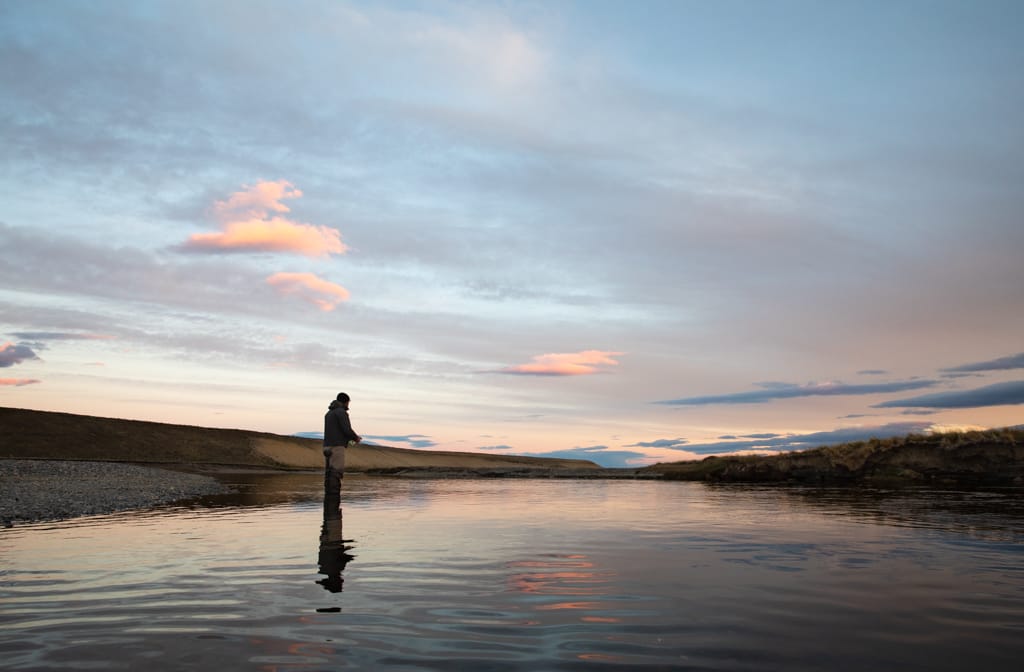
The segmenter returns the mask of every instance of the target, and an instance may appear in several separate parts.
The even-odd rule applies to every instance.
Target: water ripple
[[[325,525],[319,502],[308,500],[319,484],[289,477],[284,492],[246,492],[257,505],[232,505],[228,498],[188,506],[0,530],[0,655],[5,670],[144,668],[151,672],[197,668],[308,671],[345,669],[460,670],[755,670],[1017,670],[1024,624],[1024,548],[1010,495],[955,498],[899,494],[899,506],[876,492],[859,501],[846,490],[835,494],[655,483],[413,482],[355,478],[345,499],[345,518]],[[982,505],[996,507],[985,520]]]

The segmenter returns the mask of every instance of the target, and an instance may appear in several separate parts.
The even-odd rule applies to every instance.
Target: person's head
[[[349,395],[343,392],[339,392],[336,398],[336,401],[341,404],[348,405],[350,401]]]

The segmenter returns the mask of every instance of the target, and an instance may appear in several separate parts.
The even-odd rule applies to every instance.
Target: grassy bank
[[[1024,484],[1024,430],[1017,428],[911,435],[881,440],[875,439],[768,456],[724,456],[695,461],[657,464],[640,471],[654,472],[669,480],[692,480],[728,482],[869,483],[992,484]]]
[[[411,477],[436,478],[472,477],[482,475],[499,477],[630,478],[724,482],[835,484],[901,484],[1024,485],[1024,428],[904,436],[835,445],[768,456],[720,456],[697,461],[666,463],[635,469],[604,469],[590,461],[420,450],[364,445],[348,449],[347,471]],[[235,429],[217,429],[0,407],[0,458],[87,460],[184,465],[211,469],[224,466],[282,469],[320,469],[323,465],[320,440]]]
[[[79,460],[218,466],[237,466],[282,469],[320,469],[324,461],[320,440],[235,429],[220,429],[0,407],[0,458]],[[553,469],[600,470],[599,466],[586,460],[554,459],[440,451],[424,451],[383,446],[361,445],[347,450],[347,471],[407,468],[507,469]]]

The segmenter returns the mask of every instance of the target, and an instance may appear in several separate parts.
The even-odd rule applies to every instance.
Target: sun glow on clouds
[[[267,283],[274,287],[283,295],[294,295],[315,305],[322,311],[332,311],[341,303],[349,299],[350,293],[343,287],[325,280],[311,273],[293,273],[279,272],[267,278]]]
[[[40,381],[36,379],[22,379],[4,378],[0,378],[0,386],[22,386],[39,383]]]
[[[574,353],[552,353],[535,356],[530,363],[508,367],[498,372],[509,374],[547,376],[569,376],[588,375],[605,372],[607,366],[616,366],[620,363],[613,358],[626,353],[608,351],[588,350]]]
[[[226,200],[217,202],[212,210],[224,228],[221,232],[193,234],[182,247],[189,251],[226,252],[237,251],[292,252],[312,257],[324,257],[334,254],[343,254],[349,249],[342,243],[340,232],[333,228],[297,222],[274,213],[287,213],[291,210],[281,200],[302,197],[302,192],[285,180],[274,182],[263,181],[233,194]]]

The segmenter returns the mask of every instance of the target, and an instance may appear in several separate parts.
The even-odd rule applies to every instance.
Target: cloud
[[[623,468],[643,464],[649,461],[649,456],[644,453],[634,451],[614,450],[609,450],[607,446],[599,445],[588,447],[578,447],[569,449],[538,453],[521,453],[525,456],[567,459],[577,459],[588,460],[607,468]]]
[[[931,429],[932,423],[920,421],[905,421],[876,426],[860,426],[803,434],[775,435],[771,438],[716,442],[701,444],[687,444],[676,449],[701,455],[716,454],[731,454],[746,451],[785,451],[802,450],[820,446],[866,440],[872,438],[888,438]]]
[[[626,446],[627,447],[656,448],[682,449],[683,446],[688,443],[688,439],[678,438],[672,439],[662,439],[651,441],[633,443]]]
[[[0,345],[0,368],[4,368],[19,364],[25,361],[39,359],[35,352],[29,347],[22,344],[16,345],[10,342],[7,342]]]
[[[388,444],[400,443],[405,444],[412,448],[430,448],[438,444],[428,436],[415,434],[416,435],[368,435],[364,436],[364,440],[368,439],[377,442],[384,442]]]
[[[815,383],[800,385],[785,383],[759,383],[765,389],[740,393],[691,397],[653,402],[664,405],[685,405],[740,404],[763,403],[774,400],[820,396],[839,396],[876,394],[911,390],[934,386],[937,381],[929,380],[917,380],[900,382],[871,384],[846,384],[839,382]]]
[[[876,408],[932,408],[936,409],[971,408],[994,406],[1024,404],[1024,381],[1011,381],[968,390],[960,390],[930,394],[906,399],[887,401],[875,405]]]
[[[407,41],[412,48],[421,52],[424,59],[449,78],[464,78],[468,85],[486,87],[491,93],[516,92],[535,85],[544,76],[547,58],[541,45],[529,35],[513,26],[495,22],[493,17],[487,22],[467,25],[441,24],[432,17],[421,14],[408,15],[405,21],[415,17],[415,23],[402,26],[390,38]]]
[[[283,295],[295,295],[315,305],[322,311],[332,311],[341,303],[349,299],[350,293],[344,287],[322,279],[311,273],[292,273],[278,272],[267,278],[267,283],[275,288]]]
[[[16,309],[6,317],[8,323],[16,324],[27,333],[45,331],[28,325],[59,325],[68,332],[99,333],[109,330],[120,340],[140,335],[139,319],[152,313],[160,320],[170,320],[181,314],[180,310],[228,315],[247,319],[268,319],[289,323],[306,310],[300,302],[293,302],[295,310],[283,310],[280,302],[252,301],[252,288],[265,286],[268,273],[240,262],[197,256],[170,255],[135,247],[111,248],[86,239],[67,236],[58,238],[39,230],[7,226],[0,222],[0,286],[16,287],[27,294],[20,318]],[[33,294],[65,297],[76,306],[89,306],[88,310],[52,310],[30,301]],[[166,341],[175,330],[162,326],[152,328],[160,333],[159,340]],[[195,324],[174,336],[187,341]],[[41,316],[31,322],[25,322],[29,315]],[[124,309],[124,302],[130,303],[132,308]]]
[[[475,447],[477,450],[488,451],[498,451],[511,450],[513,446],[502,444],[498,444],[500,445],[480,446]]]
[[[339,231],[328,227],[297,223],[276,217],[269,219],[256,219],[226,223],[224,232],[193,234],[181,248],[186,251],[231,252],[235,251],[252,252],[294,252],[312,257],[321,257],[333,254],[343,254],[348,248],[341,242]]]
[[[385,444],[391,446],[394,444],[406,444],[409,448],[424,449],[433,447],[438,444],[425,435],[364,435],[363,438],[368,444],[377,445]],[[307,431],[294,433],[293,436],[315,439],[323,439],[323,431]]]
[[[942,372],[951,373],[966,373],[988,371],[1010,370],[1024,368],[1024,353],[1017,353],[1019,354],[999,358],[992,360],[941,369]]]
[[[111,340],[116,336],[99,334],[90,334],[63,332],[31,331],[24,332],[13,332],[12,335],[23,340],[39,341],[58,340]]]
[[[589,350],[573,353],[552,353],[535,356],[530,363],[516,365],[502,369],[496,372],[507,374],[543,376],[570,376],[587,375],[605,372],[604,366],[617,366],[619,362],[613,358],[625,354],[621,352]]]
[[[41,381],[34,379],[22,379],[4,378],[0,378],[0,386],[22,386],[40,383]]]
[[[262,181],[252,186],[247,185],[245,190],[233,193],[227,200],[216,202],[213,209],[218,218],[223,221],[231,221],[240,217],[257,218],[263,217],[269,212],[285,213],[290,212],[290,208],[280,201],[284,199],[292,199],[301,198],[303,194],[289,182],[284,180],[274,181]]]
[[[285,181],[261,182],[234,194],[225,201],[217,201],[213,210],[222,225],[221,232],[193,234],[179,249],[183,251],[222,252],[292,252],[312,257],[326,257],[332,254],[344,254],[349,249],[342,243],[340,232],[333,228],[297,222],[273,213],[287,213],[291,210],[280,201],[286,198],[299,198],[303,193]]]
[[[858,375],[883,375],[887,373],[887,371],[879,369],[866,369],[864,370],[858,371]]]

